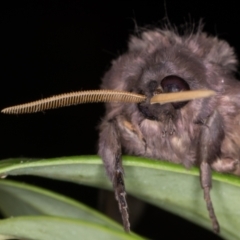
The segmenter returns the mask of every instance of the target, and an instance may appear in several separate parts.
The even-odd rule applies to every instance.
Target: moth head
[[[143,114],[145,118],[152,120],[163,120],[166,118],[173,118],[176,113],[176,111],[184,106],[188,103],[188,101],[184,101],[172,102],[164,104],[151,104],[151,101],[152,97],[161,94],[175,93],[179,92],[188,91],[190,88],[187,82],[183,79],[178,76],[174,75],[170,75],[163,78],[163,79],[159,81],[151,79],[144,87],[144,90],[140,90],[143,94],[147,96],[147,100],[144,102],[139,103],[138,106],[139,111]]]

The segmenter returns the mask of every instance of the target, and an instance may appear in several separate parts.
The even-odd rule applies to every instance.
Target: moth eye
[[[185,91],[190,89],[189,86],[186,81],[181,78],[177,76],[167,76],[161,81],[161,85],[163,89],[163,91],[168,93],[169,92],[174,92]]]
[[[163,89],[163,91],[168,93],[169,92],[176,92],[185,91],[190,89],[189,86],[186,81],[181,78],[177,76],[167,76],[161,81],[161,85]],[[175,109],[178,109],[182,107],[187,104],[187,101],[183,102],[179,102],[173,103],[172,104]]]

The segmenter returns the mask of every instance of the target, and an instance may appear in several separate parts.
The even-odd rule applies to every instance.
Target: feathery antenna
[[[6,108],[1,111],[2,113],[9,114],[18,114],[33,113],[43,111],[49,109],[53,109],[68,106],[87,103],[102,102],[114,102],[135,103],[139,103],[145,101],[147,97],[139,94],[128,92],[113,90],[91,90],[87,91],[82,91],[62,94],[27,103]],[[195,91],[190,91],[170,93],[164,93],[153,96],[151,100],[150,99],[151,104],[158,103],[163,104],[173,102],[178,102],[190,100],[192,99],[209,97],[215,94],[215,92],[210,90],[199,90]]]
[[[111,90],[91,90],[87,91],[82,91],[63,94],[58,95],[27,103],[6,108],[1,111],[2,113],[9,114],[16,114],[33,113],[43,111],[49,109],[53,109],[68,106],[86,103],[101,102],[127,102],[131,103],[132,102],[136,103],[144,101],[147,98],[143,95],[128,92]]]
[[[177,92],[169,93],[165,93],[154,95],[151,99],[151,104],[159,103],[162,104],[174,102],[178,102],[187,101],[199,98],[204,98],[212,96],[216,94],[216,92],[211,90],[207,90],[196,90]]]

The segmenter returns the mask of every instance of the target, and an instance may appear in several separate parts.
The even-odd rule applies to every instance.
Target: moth
[[[210,196],[210,190],[212,186],[211,174],[212,170],[240,175],[240,136],[238,132],[240,125],[240,82],[235,78],[238,62],[233,49],[227,42],[216,37],[209,36],[200,29],[181,34],[170,28],[164,29],[149,29],[136,36],[131,36],[128,46],[128,51],[117,58],[103,78],[101,88],[104,90],[80,92],[65,94],[41,100],[4,109],[2,113],[29,113],[76,104],[90,102],[106,102],[106,113],[99,128],[99,154],[103,161],[108,176],[113,186],[121,215],[125,231],[130,232],[129,216],[124,183],[124,171],[121,158],[123,151],[128,154],[158,159],[166,159],[174,163],[182,164],[187,168],[197,165],[200,169],[200,181],[207,207],[214,231],[218,233],[220,229]]]

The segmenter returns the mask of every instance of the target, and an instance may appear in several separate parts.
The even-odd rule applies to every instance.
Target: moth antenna
[[[91,90],[87,91],[82,91],[62,94],[39,100],[27,103],[6,108],[1,111],[2,113],[9,114],[16,114],[33,113],[43,111],[49,109],[53,109],[68,106],[86,103],[101,102],[119,102],[138,103],[144,101],[146,98],[146,96],[134,93],[112,90]]]
[[[146,96],[135,93],[113,90],[91,90],[87,91],[82,91],[62,94],[27,103],[14,106],[3,109],[1,112],[7,114],[20,114],[40,112],[41,111],[74,105],[86,103],[101,102],[117,102],[134,103],[138,103],[142,102],[146,100]],[[156,95],[151,98],[151,104],[158,103],[162,104],[167,103],[174,102],[178,102],[190,100],[198,98],[202,98],[209,97],[216,94],[214,91],[208,90],[192,90],[194,91],[189,91],[169,93],[164,93]]]
[[[212,96],[216,94],[216,92],[211,90],[207,90],[203,89],[204,90],[199,90],[183,91],[179,92],[165,93],[154,95],[151,99],[151,104],[159,103],[162,104],[174,102],[179,102],[191,100],[199,98],[204,98]]]

